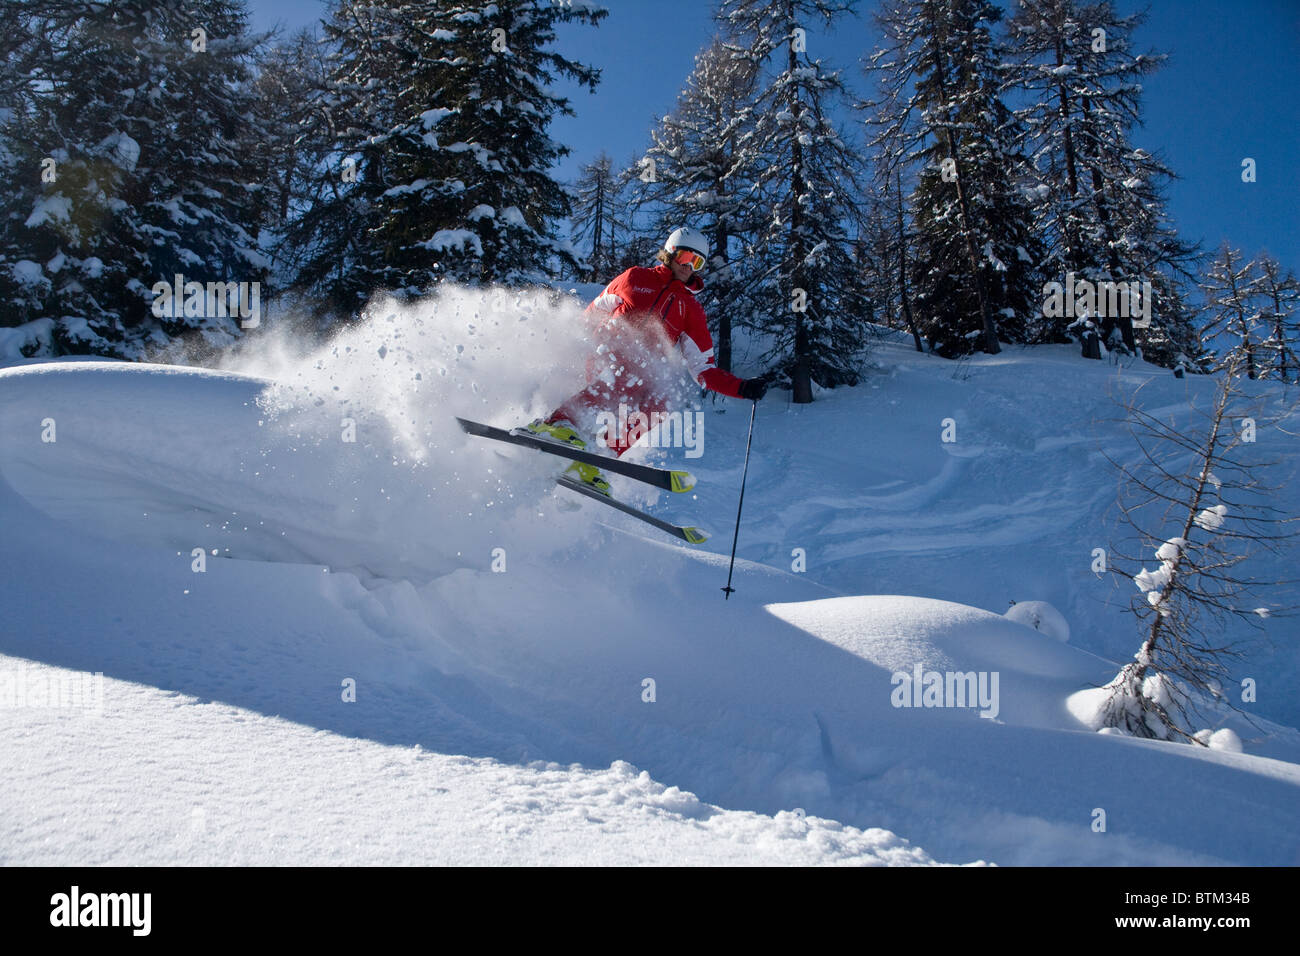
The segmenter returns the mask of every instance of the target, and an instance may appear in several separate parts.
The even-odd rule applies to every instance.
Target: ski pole
[[[724,600],[729,600],[729,596],[734,590],[731,586],[737,544],[741,513],[749,459],[757,401],[752,404],[744,467],[742,474],[742,478],[735,530],[727,583],[724,588],[725,596]]]

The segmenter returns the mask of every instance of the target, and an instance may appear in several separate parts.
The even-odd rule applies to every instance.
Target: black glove
[[[743,380],[740,386],[739,392],[742,399],[757,401],[763,398],[768,388],[767,383],[758,377],[753,379]]]

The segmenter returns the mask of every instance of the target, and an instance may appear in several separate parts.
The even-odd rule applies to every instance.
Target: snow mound
[[[1211,749],[1220,750],[1232,753],[1243,753],[1243,745],[1240,736],[1230,728],[1225,727],[1212,731],[1207,729],[1197,732],[1193,737]]]
[[[1050,603],[1043,601],[1021,601],[1011,606],[1004,615],[1007,619],[1034,629],[1053,639],[1065,643],[1069,642],[1070,631],[1068,623],[1060,612]]]

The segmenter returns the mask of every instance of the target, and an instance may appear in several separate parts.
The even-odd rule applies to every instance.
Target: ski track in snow
[[[709,550],[683,549],[594,504],[563,512],[548,485],[554,463],[486,447],[451,431],[451,408],[439,408],[430,446],[455,475],[430,491],[428,466],[371,437],[360,457],[321,438],[334,419],[272,421],[257,401],[265,383],[242,375],[134,366],[54,364],[0,372],[0,510],[7,525],[0,569],[7,615],[0,641],[0,675],[65,668],[106,674],[104,717],[73,715],[49,707],[0,708],[17,783],[3,800],[0,859],[9,863],[337,862],[1223,864],[1300,862],[1300,734],[1276,725],[1244,729],[1245,755],[1088,733],[1067,711],[1068,696],[1110,679],[1119,665],[1072,645],[1109,650],[1099,633],[1118,622],[1087,566],[1097,518],[1114,489],[1097,478],[1096,405],[1072,390],[1052,405],[1064,360],[1008,356],[973,363],[969,381],[950,378],[951,365],[882,346],[880,388],[827,393],[812,407],[760,404],[733,598],[720,601],[744,443],[744,403],[706,412],[706,457],[686,464],[702,481],[694,494],[661,497],[614,478],[615,490],[667,517],[709,516]],[[999,672],[1000,713],[891,706],[892,672],[924,669]],[[998,616],[1007,596],[1051,601],[1071,620],[1071,646]],[[191,546],[228,553],[191,572]],[[36,440],[44,417],[58,420],[58,443]],[[939,442],[943,417],[956,419],[958,442]],[[807,550],[808,572],[788,572],[795,547]],[[1091,829],[1096,807],[1108,810],[1108,832]],[[505,574],[490,571],[495,547],[504,547]],[[355,704],[339,697],[345,679],[356,680]],[[1132,653],[1132,629],[1114,644]]]

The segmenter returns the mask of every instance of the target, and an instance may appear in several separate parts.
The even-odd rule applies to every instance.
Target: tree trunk
[[[1065,81],[1058,83],[1059,115],[1064,135],[1063,147],[1065,155],[1068,189],[1072,200],[1078,196],[1078,186],[1076,158],[1071,126],[1069,99]],[[1081,241],[1074,231],[1074,219],[1068,219],[1063,230],[1066,246],[1066,260],[1068,269],[1079,273],[1082,268],[1080,248]],[[1061,39],[1058,34],[1055,41],[1056,64],[1058,69],[1064,65],[1064,53]]]
[[[802,206],[800,201],[806,189],[802,175],[803,163],[802,146],[799,137],[802,126],[802,108],[796,85],[790,84],[790,111],[794,118],[792,124],[791,217],[790,224],[791,236],[789,256],[792,263],[792,280],[794,288],[807,290],[804,284],[804,261],[807,253],[804,247]],[[795,327],[794,346],[795,360],[792,375],[793,402],[797,404],[811,403],[813,399],[807,329],[805,321],[806,312],[791,310]],[[799,68],[792,38],[788,43],[788,66],[791,76]],[[791,37],[795,26],[793,3],[787,9]],[[793,290],[787,290],[789,296],[793,297]]]
[[[732,347],[732,321],[730,310],[725,305],[719,310],[718,321],[717,366],[727,372],[731,372]],[[720,218],[714,233],[714,255],[726,260],[729,241],[729,230]]]
[[[1274,314],[1275,322],[1273,334],[1275,340],[1278,344],[1278,354],[1277,366],[1282,382],[1289,382],[1288,371],[1289,371],[1288,358],[1295,358],[1290,349],[1285,334],[1286,330],[1283,321],[1281,301],[1276,281],[1272,281],[1272,287],[1270,295],[1274,304]]]
[[[901,172],[896,169],[897,195],[897,204],[896,208],[899,249],[899,269],[900,299],[907,326],[913,336],[917,352],[924,352],[922,340],[914,320],[907,288],[906,271],[907,273],[906,244],[903,210],[903,200],[901,188]]]
[[[963,183],[964,179],[960,165],[956,141],[950,125],[946,125],[945,132],[949,155],[953,162],[956,175],[957,198],[962,222],[962,229],[969,266],[976,289],[984,338],[984,351],[988,354],[1000,353],[996,327],[988,304],[978,255],[975,248],[972,223]],[[939,32],[934,10],[931,6],[932,48],[935,58],[935,70],[946,121],[949,99],[941,52],[937,42]]]
[[[1094,202],[1106,241],[1108,260],[1112,281],[1121,281],[1127,277],[1121,275],[1122,267],[1116,249],[1116,241],[1110,211],[1104,199],[1104,182],[1095,160],[1090,170],[1094,192]],[[1131,316],[1107,316],[1101,324],[1104,336],[1109,336],[1110,332],[1117,324],[1120,329],[1123,341],[1131,353],[1136,353],[1136,345]],[[1081,97],[1081,104],[1084,122],[1091,125],[1092,119],[1089,97]]]

